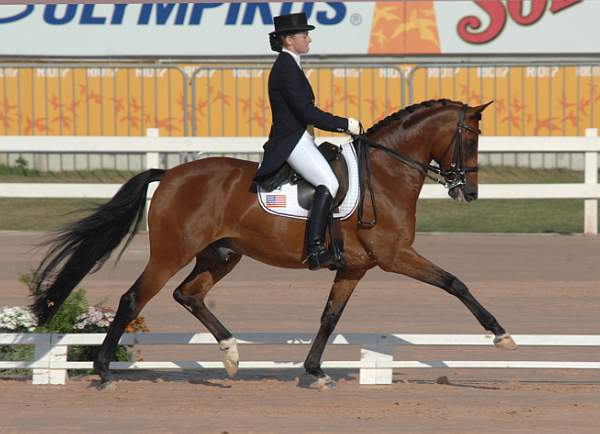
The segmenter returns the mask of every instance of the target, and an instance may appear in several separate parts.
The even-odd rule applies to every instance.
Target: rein
[[[450,142],[440,160],[444,159],[453,143],[455,145],[451,164],[449,170],[444,170],[439,166],[424,164],[372,140],[365,135],[361,125],[361,134],[353,136],[355,148],[357,149],[359,169],[360,193],[358,208],[358,226],[365,228],[373,228],[377,222],[377,211],[375,197],[372,187],[372,173],[369,155],[369,148],[380,150],[406,165],[416,170],[426,177],[442,185],[450,190],[466,183],[466,174],[477,172],[479,167],[465,167],[463,160],[463,140],[462,129],[467,130],[477,135],[481,134],[481,130],[468,126],[463,122],[468,105],[463,105],[459,114],[456,130]],[[365,181],[369,191],[371,204],[373,209],[373,219],[368,221],[364,220]],[[429,172],[435,173],[437,177],[431,176]]]

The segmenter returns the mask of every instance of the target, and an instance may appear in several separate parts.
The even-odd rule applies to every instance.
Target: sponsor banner
[[[564,0],[543,0],[521,1],[480,0],[471,2],[434,2],[434,9],[437,19],[437,26],[440,39],[440,53],[600,53],[600,29],[597,24],[600,13],[600,1]]]
[[[0,5],[0,55],[27,56],[197,56],[270,55],[267,35],[273,28],[273,15],[305,11],[310,23],[316,26],[310,53],[319,55],[418,54],[538,53],[600,53],[600,26],[595,25],[600,13],[600,1],[580,0],[413,0],[372,2],[198,3]]]
[[[100,4],[36,5],[0,6],[0,40],[11,42],[0,47],[0,55],[132,56],[198,56],[269,55],[268,33],[273,30],[273,16],[304,11],[317,29],[312,46],[312,54],[346,54],[367,53],[374,3],[329,2],[325,3],[193,3]]]

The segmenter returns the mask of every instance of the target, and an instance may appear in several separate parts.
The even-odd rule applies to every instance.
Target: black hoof
[[[90,384],[89,388],[94,388],[98,391],[109,391],[114,390],[116,389],[116,385],[114,384],[112,380],[102,380],[98,381],[95,381]]]
[[[116,386],[113,381],[109,381],[105,382],[101,382],[97,387],[97,390],[102,391],[108,391],[115,390],[116,388]]]
[[[110,390],[114,388],[114,386],[112,383],[112,376],[108,368],[108,365],[101,364],[97,362],[93,364],[95,373],[99,375],[100,379],[99,383],[96,386],[97,390]]]

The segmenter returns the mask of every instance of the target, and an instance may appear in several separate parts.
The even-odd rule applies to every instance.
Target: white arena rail
[[[391,384],[393,368],[503,368],[524,369],[600,369],[600,362],[536,361],[393,361],[393,352],[395,347],[404,345],[435,346],[493,346],[493,335],[403,334],[392,334],[334,333],[328,342],[334,345],[352,345],[360,347],[361,359],[356,361],[324,361],[321,366],[326,369],[359,369],[359,384]],[[100,345],[105,334],[42,334],[16,333],[12,334],[0,334],[0,345],[35,345],[34,361],[0,361],[0,369],[33,369],[33,384],[65,384],[67,369],[92,369],[92,361],[67,362],[67,346],[72,345]],[[121,345],[216,345],[214,338],[209,333],[136,333],[124,334],[120,341]],[[515,342],[521,346],[600,346],[600,335],[512,335]],[[110,362],[110,368],[117,370],[180,370],[223,369],[223,362],[184,361]],[[240,345],[312,345],[313,335],[300,333],[241,333],[235,337]],[[303,362],[240,361],[240,369],[303,369]]]
[[[597,234],[598,222],[598,200],[600,196],[600,185],[598,181],[598,154],[600,150],[600,139],[596,128],[586,129],[586,137],[493,137],[481,136],[479,142],[479,152],[484,153],[552,152],[585,153],[585,183],[539,184],[479,184],[479,199],[584,199],[584,234]],[[159,167],[159,153],[191,152],[203,154],[242,154],[261,153],[265,139],[260,137],[158,137],[156,130],[149,130],[148,137],[98,137],[76,136],[3,136],[0,141],[0,153],[12,152],[33,153],[111,153],[120,154],[142,153],[146,155],[146,169]],[[0,183],[0,197],[41,198],[111,198],[116,192],[121,184],[63,183]],[[430,199],[448,198],[445,190],[440,185],[426,184],[421,193],[421,198]],[[319,137],[318,141],[326,140],[340,144],[348,139],[343,137]],[[154,190],[151,186],[148,193],[150,198]]]

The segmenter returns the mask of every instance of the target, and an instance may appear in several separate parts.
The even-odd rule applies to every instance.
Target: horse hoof
[[[238,371],[239,367],[239,361],[235,360],[230,360],[226,358],[224,361],[224,366],[227,373],[230,378],[234,377]]]
[[[502,349],[510,350],[514,350],[518,348],[518,346],[512,338],[509,333],[505,333],[505,334],[497,336],[494,338],[493,342],[496,347]]]
[[[112,382],[114,381],[101,381],[96,387],[97,390],[100,391],[111,391],[116,389],[116,385]]]
[[[317,383],[319,390],[335,390],[336,388],[336,383],[332,378],[327,375],[326,376],[318,378]]]
[[[237,347],[237,343],[234,337],[224,340],[219,343],[220,348],[224,353],[224,367],[229,377],[232,378],[235,376],[238,371],[239,367],[239,353]]]

